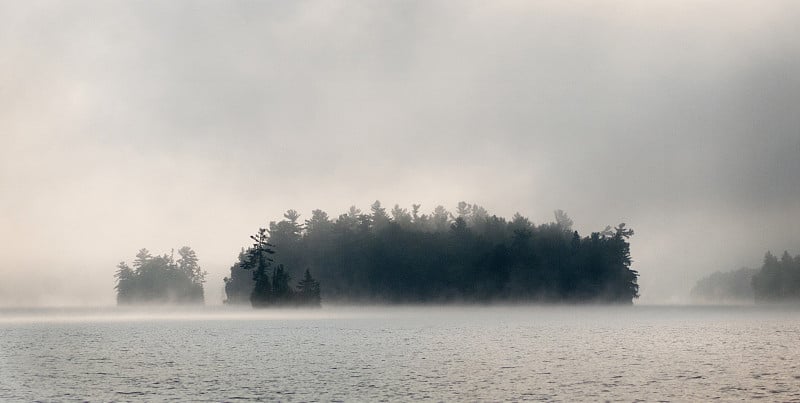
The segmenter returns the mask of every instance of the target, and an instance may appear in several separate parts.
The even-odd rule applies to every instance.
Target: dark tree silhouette
[[[316,274],[324,286],[320,293],[325,300],[392,302],[498,301],[587,302],[631,303],[638,295],[638,273],[631,268],[629,241],[634,232],[622,224],[613,229],[609,226],[584,238],[572,228],[574,222],[561,210],[555,212],[555,222],[535,225],[520,214],[515,214],[511,221],[491,214],[478,205],[460,202],[453,216],[443,206],[438,206],[429,214],[420,214],[420,205],[413,205],[410,213],[396,204],[389,215],[377,200],[366,215],[354,206],[334,220],[320,210],[315,210],[305,226],[299,225],[298,214],[293,210],[286,212],[283,221],[270,223],[269,242],[276,245],[275,261],[289,277],[302,278],[297,292],[302,293],[304,277],[299,268],[308,268]],[[286,289],[282,275],[277,269],[273,271],[273,285],[269,287],[266,277],[259,286],[272,291]],[[226,287],[236,281],[242,262],[232,268]],[[238,301],[234,293],[228,292],[228,301]],[[282,283],[276,288],[274,282],[276,275]]]
[[[256,234],[249,237],[255,242],[252,247],[248,250],[246,263],[243,268],[246,270],[252,270],[254,283],[254,287],[250,296],[251,304],[255,307],[261,307],[270,305],[273,301],[273,294],[272,285],[269,278],[268,270],[273,260],[269,255],[274,253],[272,246],[268,241],[268,236],[265,228],[260,228]]]

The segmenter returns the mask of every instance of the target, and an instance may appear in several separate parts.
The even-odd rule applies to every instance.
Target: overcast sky
[[[495,214],[509,216],[518,210],[538,224],[551,221],[553,209],[565,209],[583,234],[625,221],[636,232],[631,245],[644,303],[682,302],[697,279],[712,272],[759,265],[765,250],[800,252],[800,3],[792,1],[710,2],[353,1],[329,2],[273,1],[0,1],[0,305],[114,304],[114,266],[144,246],[159,254],[184,245],[193,246],[209,274],[206,290],[208,304],[222,301],[222,280],[250,233],[294,207],[307,218],[315,207],[337,215],[353,204],[365,209],[377,198],[386,205],[420,203],[427,212],[440,203],[453,210],[459,200],[480,204]]]

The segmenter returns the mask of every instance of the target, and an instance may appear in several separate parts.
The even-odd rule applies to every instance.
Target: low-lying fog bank
[[[240,306],[207,306],[203,307],[173,306],[40,308],[0,308],[0,324],[29,323],[116,322],[209,321],[324,321],[353,320],[401,322],[411,320],[477,320],[493,318],[515,321],[535,319],[535,322],[576,321],[589,323],[621,320],[666,319],[682,319],[713,318],[786,315],[793,317],[800,315],[800,305],[727,305],[474,305],[375,305],[365,306],[343,305],[327,305],[320,309],[292,308],[257,310]]]

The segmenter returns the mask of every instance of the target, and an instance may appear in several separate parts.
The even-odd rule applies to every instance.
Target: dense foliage
[[[752,281],[754,276],[759,270],[748,268],[742,268],[734,271],[722,272],[716,272],[699,280],[692,289],[690,294],[693,301],[704,303],[722,303],[753,302],[754,296],[752,285]]]
[[[429,214],[420,214],[420,205],[413,205],[410,211],[396,205],[389,213],[377,200],[367,214],[354,207],[334,220],[321,210],[314,210],[310,218],[301,224],[297,211],[287,210],[283,220],[269,223],[268,241],[277,252],[273,257],[277,265],[283,265],[291,277],[310,268],[325,286],[323,292],[326,300],[394,302],[503,301],[588,301],[630,303],[638,296],[637,272],[632,269],[628,238],[634,233],[623,224],[582,237],[572,229],[572,221],[561,211],[556,211],[556,222],[536,226],[518,213],[510,221],[490,214],[482,207],[461,202],[453,215],[440,205]],[[256,247],[243,251],[226,281],[226,291],[229,303],[246,301],[252,293],[254,280],[246,266],[254,264],[249,256]]]
[[[260,308],[264,307],[293,305],[300,306],[320,306],[321,302],[319,283],[311,276],[310,271],[306,270],[303,278],[298,284],[296,290],[291,288],[289,284],[291,277],[285,268],[283,264],[273,264],[274,260],[269,256],[275,253],[268,241],[268,236],[265,228],[260,228],[257,234],[250,236],[254,242],[253,246],[241,252],[238,261],[231,269],[232,276],[224,279],[227,298],[226,303],[240,303],[249,300],[253,307]]]
[[[786,250],[780,259],[768,252],[765,255],[763,265],[759,271],[754,275],[752,283],[756,301],[759,302],[771,302],[796,301],[800,300],[800,255],[792,257]]]
[[[119,305],[130,304],[148,304],[175,303],[202,304],[204,300],[203,285],[205,274],[201,269],[195,252],[190,247],[183,247],[178,250],[179,257],[176,261],[173,255],[152,256],[147,249],[142,249],[138,252],[131,268],[123,261],[117,266],[116,279],[117,301]]]

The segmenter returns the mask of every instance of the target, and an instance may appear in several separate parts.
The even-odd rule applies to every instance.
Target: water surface
[[[800,309],[741,307],[419,307],[369,308],[327,307],[320,310],[253,311],[249,309],[213,308],[144,311],[112,308],[101,310],[0,310],[0,396],[9,401],[60,400],[123,401],[159,400],[193,401],[278,400],[282,401],[473,400],[559,400],[563,401],[634,400],[800,400]]]

